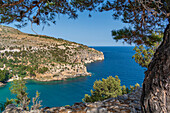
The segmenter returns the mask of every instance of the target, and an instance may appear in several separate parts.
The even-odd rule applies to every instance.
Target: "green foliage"
[[[130,93],[134,91],[132,90],[134,90],[139,87],[141,86],[137,83],[136,82],[135,86],[130,85],[130,91],[129,89]]]
[[[7,39],[5,37],[4,43],[2,39],[3,46],[7,49],[7,48],[11,48],[11,50],[15,49],[19,49],[21,51],[15,52],[10,52],[6,51],[6,52],[2,54],[4,55],[0,54],[0,67],[3,68],[7,69],[9,72],[9,74],[7,76],[8,79],[12,77],[14,75],[18,75],[22,77],[28,76],[35,77],[36,77],[36,73],[40,73],[43,74],[52,69],[55,69],[56,67],[55,65],[60,63],[63,64],[73,64],[72,58],[73,60],[77,55],[78,54],[80,54],[83,49],[87,49],[86,46],[72,42],[67,41],[59,38],[60,39],[56,39],[51,37],[35,35],[36,36],[41,38],[43,40],[42,38],[44,38],[56,41],[62,43],[60,44],[52,43],[48,44],[40,42],[36,42],[38,46],[36,51],[34,46],[28,44],[29,46],[23,46],[23,42],[26,45],[30,41],[24,39],[20,40],[17,40],[20,42],[17,45],[8,39],[10,43],[7,47],[5,44],[6,44],[5,40]],[[74,43],[75,44],[79,46],[77,51],[72,48],[66,47],[72,45],[72,47]],[[4,26],[3,27],[3,28],[11,30],[16,31],[11,28]],[[67,49],[61,49],[57,46],[63,46]],[[4,79],[5,76],[2,75],[1,79],[5,80]],[[11,39],[14,38],[16,37],[11,37]],[[72,53],[77,53],[77,54],[72,55],[74,54]],[[34,35],[30,35],[33,36],[35,36]],[[51,66],[49,65],[50,63],[51,65]],[[71,55],[71,59],[70,57]]]
[[[21,78],[17,79],[19,80],[14,80],[11,84],[11,85],[10,89],[11,93],[16,95],[15,103],[24,110],[28,109],[28,106],[30,102],[30,98],[28,98],[28,93],[26,92],[27,88],[25,84],[26,84],[26,81]]]
[[[157,48],[160,44],[160,42],[162,41],[163,36],[164,35],[160,33],[158,34],[155,33],[151,34],[155,37],[158,37],[156,38],[162,40],[158,42],[156,43],[157,42],[153,43],[152,42],[152,46],[145,46],[141,45],[139,46],[135,46],[133,50],[135,50],[136,53],[131,57],[134,58],[136,63],[138,63],[140,66],[148,68],[149,63],[150,63]]]
[[[133,90],[137,89],[137,88],[141,86],[137,83],[136,82],[135,86],[130,85],[130,89],[124,85],[122,87],[122,94],[127,94],[133,92]]]
[[[141,86],[137,83],[136,82],[135,86],[130,85],[130,89],[124,85],[122,87],[122,95],[127,94],[133,92],[133,90],[134,90],[139,87]]]
[[[10,99],[7,98],[5,103],[0,103],[0,111],[1,111],[5,110],[6,106],[13,103],[14,100],[12,99],[8,100]]]
[[[127,94],[128,93],[127,89],[125,85],[123,85],[122,88],[122,94]]]
[[[32,110],[36,110],[40,108],[42,106],[41,103],[43,101],[39,101],[39,98],[40,94],[37,90],[36,93],[36,95],[32,100],[33,105],[31,107]]]
[[[107,1],[100,9],[101,13],[103,11],[108,11],[112,10],[114,19],[121,19],[123,23],[128,23],[130,27],[125,28],[118,30],[113,30],[112,33],[113,38],[117,41],[119,40],[123,40],[123,41],[128,43],[129,44],[135,43],[135,44],[139,45],[143,44],[151,46],[153,43],[162,41],[160,39],[160,38],[153,35],[154,32],[159,32],[157,31],[163,32],[165,28],[169,22],[168,19],[169,19],[169,15],[166,15],[169,13],[169,9],[168,5],[170,2],[169,0],[161,0],[158,5],[157,3],[158,1],[156,0],[116,0],[112,1]]]
[[[136,89],[137,88],[141,86],[137,83],[136,83],[134,88]]]
[[[4,66],[4,65],[1,61],[0,63],[0,68],[3,68]]]
[[[4,104],[5,103],[0,103],[0,112],[4,110],[5,109]]]
[[[91,90],[91,95],[85,94],[85,97],[81,100],[84,102],[91,102],[100,101],[104,100],[108,98],[115,97],[126,94],[133,92],[133,90],[134,90],[139,87],[141,86],[137,83],[136,82],[135,86],[130,85],[130,89],[124,85],[121,88],[120,84],[120,80],[117,75],[116,77],[115,75],[115,78],[111,76],[110,76],[106,79],[102,79],[102,82],[101,80],[97,81],[97,80],[95,81],[93,86],[93,90]]]
[[[122,94],[122,92],[120,84],[120,80],[117,75],[116,77],[115,75],[115,78],[111,76],[110,76],[106,79],[102,79],[102,82],[101,80],[97,81],[97,79],[94,83],[93,88],[95,90],[91,90],[91,95],[85,94],[85,97],[83,99],[84,102],[90,102],[101,101],[105,99],[113,97],[117,97],[117,96]]]
[[[9,71],[5,70],[0,70],[0,81],[2,82],[6,82],[4,81],[8,80]]]
[[[0,47],[0,50],[5,50],[5,48],[4,47]]]
[[[50,25],[50,23],[54,23],[55,24],[56,22],[55,17],[56,19],[56,15],[61,14],[67,15],[69,18],[73,18],[73,19],[77,18],[78,15],[77,14],[78,11],[82,12],[85,10],[91,11],[93,10],[103,2],[104,0],[81,0],[70,0],[66,1],[46,0],[45,1],[27,0],[20,1],[10,0],[10,3],[8,0],[4,0],[0,2],[0,23],[4,23],[8,24],[14,22],[14,21],[20,23],[15,26],[20,27],[26,26],[29,21],[38,25],[42,23],[44,25]]]
[[[38,72],[42,74],[44,74],[47,70],[48,72],[48,68],[46,67],[41,67],[43,68],[39,68]]]
[[[140,47],[135,46],[133,50],[135,50],[136,53],[131,57],[134,58],[136,63],[138,63],[140,66],[148,68],[149,63],[150,63],[153,56],[155,52],[152,48],[147,48],[147,49],[142,45],[138,46]]]
[[[131,92],[130,91],[128,87],[127,86],[126,91],[127,94]]]
[[[0,111],[3,111],[7,105],[12,104],[19,105],[17,106],[22,108],[22,110],[27,110],[28,112],[29,108],[30,107],[28,107],[30,103],[30,98],[28,98],[28,93],[26,93],[26,90],[27,88],[25,84],[27,82],[25,81],[21,78],[17,80],[14,80],[11,84],[11,85],[10,89],[11,93],[16,95],[16,98],[14,99],[10,99],[9,101],[8,97],[5,103],[0,103]],[[32,97],[32,103],[33,105],[31,107],[32,110],[36,110],[40,108],[41,106],[41,102],[43,101],[39,101],[39,98],[40,94],[37,90],[36,95],[33,99]]]

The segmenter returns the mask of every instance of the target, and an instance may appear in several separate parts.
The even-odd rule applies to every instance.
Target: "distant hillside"
[[[102,60],[105,58],[104,57],[103,53],[96,50],[92,48],[90,48],[84,45],[69,41],[58,38],[58,39],[55,38],[42,35],[36,35],[23,33],[16,29],[9,27],[0,25],[0,68],[1,72],[5,73],[6,78],[4,79],[9,79],[13,77],[14,76],[22,76],[28,79],[35,79],[41,81],[61,80],[66,78],[70,78],[80,76],[84,76],[89,75],[84,64],[86,63],[90,63],[98,60]]]

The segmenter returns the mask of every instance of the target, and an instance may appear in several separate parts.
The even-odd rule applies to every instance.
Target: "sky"
[[[94,12],[91,13],[92,17],[89,17],[89,12],[85,12],[83,13],[79,13],[79,15],[77,19],[68,19],[68,16],[66,15],[58,15],[56,18],[56,25],[54,24],[49,25],[51,26],[45,26],[44,30],[42,30],[42,25],[39,26],[35,25],[37,24],[33,25],[33,28],[38,34],[43,35],[51,36],[56,38],[60,38],[71,41],[83,44],[89,46],[129,46],[129,44],[123,44],[122,41],[120,41],[116,42],[111,35],[111,31],[120,29],[126,26],[128,26],[119,20],[114,20],[112,16],[112,12],[104,12],[100,13]],[[21,31],[27,33],[35,34],[31,29],[31,24],[28,24],[26,27],[19,29]],[[16,28],[14,25],[16,23],[8,25],[9,26]]]

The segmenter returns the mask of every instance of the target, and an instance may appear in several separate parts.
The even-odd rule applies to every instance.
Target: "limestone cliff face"
[[[92,48],[90,48],[84,45],[73,42],[67,41],[60,38],[55,38],[42,35],[35,35],[23,33],[18,30],[8,27],[4,26],[0,26],[0,69],[3,70],[9,70],[9,77],[11,77],[11,75],[18,75],[23,76],[28,79],[36,79],[42,81],[58,80],[80,76],[83,76],[90,75],[87,71],[87,70],[84,64],[104,59],[104,57],[103,53]]]
[[[82,76],[92,75],[89,72],[88,74],[86,67],[85,68],[84,64],[76,64],[74,65],[70,64],[66,64],[58,63],[60,64],[56,64],[56,66],[51,67],[50,65],[50,70],[49,70],[46,72],[42,74],[40,73],[36,73],[36,77],[32,76],[34,77],[30,76],[26,76],[25,79],[35,79],[39,81],[48,81],[63,80],[68,78],[72,78]]]

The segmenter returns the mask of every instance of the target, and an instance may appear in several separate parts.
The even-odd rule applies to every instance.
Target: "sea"
[[[40,82],[32,80],[28,80],[26,85],[27,87],[27,91],[29,94],[29,98],[35,97],[37,90],[40,94],[40,96],[39,100],[42,100],[42,107],[55,107],[59,106],[72,105],[77,102],[82,102],[82,98],[83,99],[85,94],[90,94],[90,90],[93,89],[93,85],[96,80],[102,80],[102,78],[106,78],[110,76],[114,76],[117,75],[121,81],[121,86],[126,85],[128,88],[130,85],[134,85],[138,82],[141,86],[144,79],[144,73],[146,70],[146,68],[143,68],[136,63],[134,59],[132,59],[132,56],[136,53],[133,50],[134,47],[129,46],[131,47],[91,47],[97,50],[102,51],[104,54],[105,59],[102,61],[97,61],[86,65],[88,72],[92,73],[92,76],[81,77],[70,79],[60,81],[44,82]],[[15,95],[12,95],[9,90],[10,84],[9,82],[5,87],[0,87],[0,102],[5,102],[7,97],[8,98],[15,98]]]

